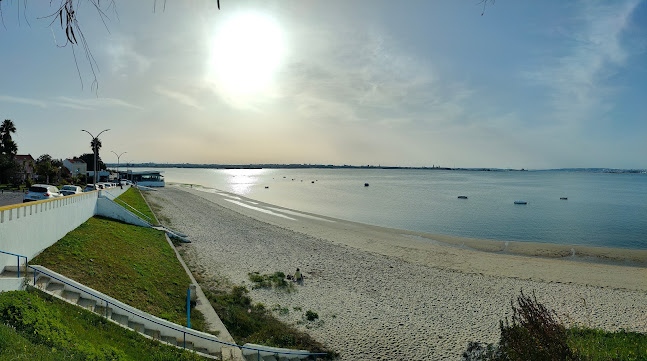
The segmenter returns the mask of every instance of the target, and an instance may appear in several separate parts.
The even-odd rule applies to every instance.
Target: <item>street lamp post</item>
[[[117,172],[119,176],[119,171],[120,159],[121,155],[125,154],[126,153],[128,152],[123,152],[119,154],[115,153],[117,152],[111,151],[113,153],[116,155],[117,155],[118,161],[118,163]]]
[[[98,180],[97,176],[98,174],[98,169],[97,171],[98,163],[97,165],[98,149],[97,144],[98,138],[102,133],[110,130],[111,129],[106,129],[100,132],[96,137],[92,135],[89,131],[83,129],[80,131],[83,131],[89,134],[92,138],[92,142],[91,144],[93,149],[94,155],[94,176],[93,180],[94,184],[97,184]]]

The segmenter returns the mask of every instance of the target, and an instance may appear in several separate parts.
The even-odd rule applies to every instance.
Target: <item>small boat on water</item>
[[[527,204],[527,201],[520,200],[516,200],[515,199],[514,204],[525,205]]]
[[[560,197],[560,200],[568,200],[568,198],[566,197]]]
[[[463,195],[461,195],[456,198],[460,199],[468,199],[468,197]]]
[[[369,183],[364,183],[364,186],[367,187],[369,186]]]

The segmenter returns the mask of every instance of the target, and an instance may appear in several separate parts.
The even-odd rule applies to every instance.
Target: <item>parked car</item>
[[[65,196],[82,193],[83,192],[83,188],[82,190],[81,187],[73,185],[65,185],[60,189],[60,193],[64,196]]]
[[[38,184],[30,186],[23,199],[23,202],[35,201],[54,198],[60,197],[62,196],[57,187],[52,185]]]
[[[97,190],[100,188],[95,184],[87,184],[83,190],[83,192],[88,192]]]

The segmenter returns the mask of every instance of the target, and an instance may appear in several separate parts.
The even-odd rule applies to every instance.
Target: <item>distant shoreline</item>
[[[548,169],[530,169],[496,168],[478,167],[480,168],[448,167],[435,166],[427,167],[385,166],[377,165],[332,165],[310,164],[234,164],[230,165],[222,164],[203,164],[181,163],[106,163],[107,167],[152,168],[191,168],[214,169],[377,169],[384,170],[388,169],[401,170],[431,170],[493,172],[520,172],[531,171],[538,172],[549,171],[572,172],[607,173],[647,173],[647,169],[626,169],[604,168],[570,168]]]

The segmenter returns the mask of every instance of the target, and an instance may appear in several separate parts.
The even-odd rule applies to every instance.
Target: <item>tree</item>
[[[39,157],[36,161],[36,173],[44,178],[47,184],[50,184],[50,179],[55,182],[57,182],[59,177],[61,168],[63,164],[62,160],[54,159],[48,154],[44,154]]]
[[[19,167],[15,160],[15,156],[17,153],[18,148],[16,143],[12,139],[11,134],[16,132],[15,124],[10,119],[5,119],[3,123],[0,126],[0,183],[6,183],[15,180],[17,173]]]
[[[94,171],[94,154],[92,153],[86,153],[82,155],[75,158],[77,158],[83,160],[87,165],[87,171]],[[98,169],[99,170],[103,170],[107,169],[106,166],[99,157],[97,157]]]

